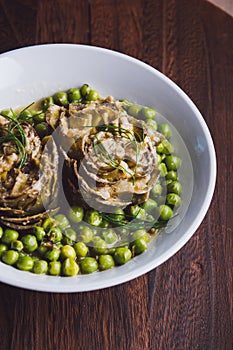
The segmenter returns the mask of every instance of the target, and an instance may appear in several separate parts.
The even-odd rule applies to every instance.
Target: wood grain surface
[[[171,350],[216,350],[233,350],[233,282],[232,277],[233,255],[233,131],[233,18],[206,1],[196,0],[9,0],[0,0],[0,52],[34,44],[59,42],[82,43],[110,48],[138,58],[163,72],[180,86],[196,104],[205,118],[214,139],[218,163],[218,174],[215,194],[209,211],[200,227],[187,244],[174,256],[158,268],[132,281],[115,287],[93,292],[68,294],[55,294],[35,292],[0,284],[0,350],[7,350]]]

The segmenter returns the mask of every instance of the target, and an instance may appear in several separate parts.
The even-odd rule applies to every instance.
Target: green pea
[[[134,231],[132,235],[132,238],[134,241],[138,239],[139,238],[143,238],[148,244],[149,240],[149,235],[146,230],[142,229],[140,229],[135,231]]]
[[[24,236],[23,235],[22,239],[21,239],[24,246],[24,250],[29,253],[33,252],[34,251],[38,248],[38,244],[35,236],[30,234],[28,234]]]
[[[77,241],[77,235],[76,231],[72,230],[74,229],[69,228],[65,230],[64,235],[62,242],[65,244],[72,244]]]
[[[73,245],[75,241],[74,241],[70,238],[66,236],[63,236],[62,243],[62,245]]]
[[[23,250],[24,247],[22,242],[18,240],[13,240],[15,241],[11,241],[11,249],[15,250],[19,252]]]
[[[84,209],[82,207],[76,206],[74,206],[70,208],[69,213],[69,219],[74,223],[78,223],[83,220],[84,214]]]
[[[102,234],[104,239],[107,244],[112,244],[116,242],[117,240],[117,236],[116,232],[112,229],[109,229],[105,230]]]
[[[159,208],[160,212],[160,219],[163,220],[167,221],[168,220],[172,217],[173,213],[172,209],[167,205],[166,204],[162,204],[162,206],[161,204]]]
[[[6,244],[0,243],[0,258],[2,255],[8,248]]]
[[[55,93],[53,97],[54,97],[54,102],[59,105],[62,106],[67,106],[68,104],[68,98],[67,93],[63,91],[58,91],[60,92]]]
[[[158,164],[162,163],[166,156],[164,153],[157,153],[156,156],[157,156]]]
[[[161,184],[165,187],[173,181],[171,179],[167,179],[166,176],[164,182],[163,180]]]
[[[143,219],[141,220],[146,219],[147,214],[144,208],[138,205],[134,205],[129,207],[129,213],[132,218]]]
[[[44,256],[46,256],[44,257],[50,261],[57,261],[59,259],[60,255],[60,249],[58,249],[54,247],[55,248],[50,249],[46,251]]]
[[[167,189],[168,193],[174,193],[179,195],[182,191],[182,186],[180,182],[178,181],[173,181],[167,185]]]
[[[143,206],[141,207],[145,209],[147,213],[153,213],[154,210],[157,206],[157,202],[154,200],[150,198],[140,206]]]
[[[162,161],[162,157],[161,154],[157,153],[156,155],[157,157],[158,163],[159,165]]]
[[[93,236],[93,232],[90,228],[86,227],[84,227],[80,232],[80,236],[83,242],[86,243],[90,242],[92,240]]]
[[[121,99],[120,102],[124,102],[122,103],[129,106],[133,104],[130,100],[126,99]]]
[[[159,153],[163,153],[164,149],[163,143],[161,141],[156,147],[156,151]]]
[[[47,261],[43,260],[36,260],[35,262],[34,260],[33,272],[36,274],[46,274],[48,270],[48,265]]]
[[[76,243],[75,243],[73,247],[77,256],[80,257],[85,257],[88,253],[88,248],[84,242],[78,242]]]
[[[104,220],[102,220],[101,225],[100,223],[99,227],[104,228],[109,228],[110,225],[108,221]]]
[[[5,263],[9,265],[14,265],[17,261],[19,258],[19,253],[17,251],[13,250],[7,250],[2,253],[2,261]]]
[[[35,226],[33,230],[33,232],[36,237],[37,241],[42,241],[46,235],[46,233],[43,227],[37,226]]]
[[[146,219],[147,214],[146,213],[145,209],[143,208],[138,207],[140,208],[140,209],[138,213],[137,215],[136,213],[136,218],[142,220]]]
[[[95,236],[92,240],[92,246],[93,246],[92,250],[94,253],[99,255],[102,254],[106,253],[107,249],[107,245],[105,241],[101,238],[99,236]]]
[[[134,206],[130,206],[129,211],[130,209],[130,215],[135,218],[143,220],[144,219],[146,219],[146,213],[145,209],[140,207],[141,206],[135,205]]]
[[[9,117],[14,119],[15,116],[14,115],[13,111],[9,109],[4,109],[6,110],[3,110],[0,112],[0,116],[1,115],[5,117]]]
[[[51,261],[48,266],[48,273],[53,276],[57,276],[60,275],[61,271],[61,262],[59,261]]]
[[[117,248],[114,254],[114,259],[116,262],[117,263],[121,265],[124,264],[130,260],[132,256],[132,253],[130,249],[125,247],[120,247],[118,248]]]
[[[49,134],[49,128],[47,123],[43,122],[41,123],[37,123],[39,124],[35,125],[35,129],[37,133],[40,137],[41,139]]]
[[[95,101],[99,99],[99,94],[96,90],[92,90],[92,88],[87,94],[86,96],[87,100],[91,101]]]
[[[54,247],[58,249],[61,249],[63,246],[62,242],[56,242],[58,243],[54,244]]]
[[[81,272],[84,274],[89,274],[94,272],[98,270],[98,264],[95,258],[91,257],[85,257],[80,263]]]
[[[81,99],[81,93],[80,89],[76,88],[72,88],[68,90],[68,98],[70,103],[76,103],[80,101]]]
[[[90,92],[91,88],[88,84],[83,84],[81,88],[81,93],[84,98],[89,92]]]
[[[125,217],[125,214],[123,209],[121,208],[117,208],[113,211],[114,219],[114,220],[118,221],[122,221]]]
[[[151,191],[152,193],[155,197],[156,197],[161,195],[163,190],[163,188],[161,184],[157,183],[152,187]]]
[[[16,265],[18,269],[25,271],[32,271],[34,264],[34,262],[31,256],[26,255],[24,256],[20,256],[18,260],[17,261]]]
[[[132,105],[128,108],[128,112],[131,116],[135,117],[139,117],[137,116],[140,114],[142,107],[138,105]]]
[[[166,165],[168,170],[170,171],[171,170],[176,170],[180,167],[181,163],[181,159],[179,157],[170,155],[171,156],[167,156],[164,161]]]
[[[172,134],[171,129],[169,125],[170,124],[164,123],[163,123],[159,125],[158,129],[160,133],[161,133],[168,139],[170,138]]]
[[[75,250],[72,246],[68,245],[64,245],[61,249],[61,257],[64,259],[69,258],[73,258],[73,260],[76,256],[76,254]]]
[[[154,221],[155,219],[153,215],[149,214],[147,216],[147,221]],[[155,211],[153,214],[155,215],[156,214],[157,216],[157,207]]]
[[[99,258],[98,263],[99,261],[99,266],[100,270],[106,270],[110,269],[115,266],[115,262],[112,256],[112,255],[107,254],[105,255],[100,255]]]
[[[2,238],[3,234],[3,229],[0,225],[0,240]]]
[[[37,251],[40,255],[44,256],[49,249],[43,242],[38,248]]]
[[[154,119],[156,116],[156,110],[154,108],[146,107],[142,107],[140,114],[141,118],[145,119],[143,120],[150,119]]]
[[[167,154],[164,153],[160,154],[161,160],[162,163],[166,157],[166,155]]]
[[[54,103],[53,97],[50,96],[46,98],[42,101],[42,106],[44,110],[47,110],[48,109],[50,105]]]
[[[86,214],[85,217],[85,221],[91,225],[95,226],[99,226],[101,224],[102,220],[102,215],[97,211],[93,210],[89,210]]]
[[[55,228],[51,228],[51,230],[49,232],[49,240],[53,242],[54,243],[60,242],[61,241],[63,236],[62,233],[61,229],[57,227],[53,227]]]
[[[45,231],[47,233],[49,232],[51,228],[56,226],[56,222],[53,218],[49,217],[50,218],[46,218],[43,223],[42,226],[42,227]]]
[[[151,119],[147,119],[146,122],[146,123],[151,130],[153,131],[157,131],[158,125],[157,127],[157,122],[155,120]]]
[[[174,149],[172,145],[168,140],[164,140],[162,143],[163,147],[163,153],[166,155],[168,155],[174,152]]]
[[[110,255],[114,255],[114,254],[116,250],[116,248],[108,248],[108,254]]]
[[[38,124],[39,123],[45,122],[46,121],[45,114],[43,111],[36,111],[38,112],[34,112],[33,115],[33,119],[34,123]]]
[[[69,221],[65,215],[61,214],[57,214],[54,218],[57,223],[62,230],[68,228],[69,224]]]
[[[20,252],[17,253],[19,253],[19,257],[29,255],[23,251]]]
[[[79,272],[79,266],[75,261],[75,260],[71,258],[67,258],[63,261],[62,266],[62,274],[65,276],[74,276],[78,274]]]
[[[31,110],[25,109],[21,111],[19,115],[19,118],[22,120],[28,120],[32,119],[32,113],[29,111]]]
[[[120,100],[120,102],[123,102],[123,107],[125,110],[129,110],[128,109],[133,103],[130,101],[126,99],[122,99],[124,100]]]
[[[38,256],[34,255],[31,256],[35,264],[35,260],[36,261],[40,260]],[[19,252],[20,255],[22,252]],[[23,254],[26,255],[28,254]]]
[[[171,170],[167,173],[166,178],[168,180],[173,180],[171,181],[177,180],[178,176],[177,177],[177,172],[173,170]]]
[[[162,182],[162,185],[166,188],[168,184],[169,184],[173,181],[172,180],[166,179]]]
[[[158,166],[158,170],[160,171],[160,175],[161,177],[165,177],[167,173],[167,168],[165,164],[164,163],[160,163]]]
[[[132,249],[136,254],[140,254],[144,252],[146,250],[147,250],[148,245],[146,241],[143,237],[140,237],[138,238],[133,242]]]
[[[180,196],[174,193],[169,193],[167,196],[166,201],[168,204],[176,207],[180,206],[181,202],[181,200]]]
[[[19,236],[19,235],[18,231],[11,229],[5,229],[3,233],[1,241],[3,242],[1,243],[9,244],[12,242],[10,241],[17,240]]]

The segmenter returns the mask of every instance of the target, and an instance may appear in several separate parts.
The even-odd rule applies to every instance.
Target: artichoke
[[[128,115],[121,102],[109,97],[108,98],[84,104],[70,103],[67,109],[52,104],[48,109],[46,116],[47,123],[54,129],[59,125],[59,140],[65,160],[64,184],[73,204],[82,198],[87,205],[100,211],[113,212],[117,207],[124,208],[131,204],[139,204],[147,200],[150,190],[156,182],[159,176],[157,151],[155,146],[164,139],[163,135],[150,129],[145,122]]]
[[[58,191],[57,180],[58,158],[58,153],[56,145],[51,136],[45,138],[41,141],[34,128],[30,123],[14,118],[0,116],[0,222],[6,226],[18,229],[28,229],[45,217],[49,211],[56,208]]]

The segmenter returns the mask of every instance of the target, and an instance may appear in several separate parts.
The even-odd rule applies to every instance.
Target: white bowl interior
[[[14,285],[36,290],[60,292],[72,292],[92,290],[112,286],[129,280],[149,271],[158,266],[177,252],[192,236],[202,221],[208,209],[214,190],[216,175],[216,161],[213,143],[208,129],[201,115],[195,106],[183,91],[169,79],[153,68],[131,57],[105,49],[83,45],[61,44],[35,46],[17,50],[0,55],[0,92],[1,96],[0,109],[13,108],[27,105],[34,101],[58,91],[88,83],[105,96],[111,95],[119,99],[126,98],[143,105],[154,107],[172,124],[181,136],[189,152],[184,152],[183,143],[177,143],[178,153],[185,156],[184,166],[181,180],[184,184],[183,199],[186,207],[183,211],[182,220],[171,233],[164,233],[154,240],[147,252],[135,258],[124,266],[118,267],[109,271],[99,272],[94,274],[69,278],[65,277],[39,276],[26,272],[19,271],[0,262],[0,273],[1,281]]]

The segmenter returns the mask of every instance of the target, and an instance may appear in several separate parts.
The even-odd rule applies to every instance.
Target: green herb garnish
[[[95,134],[94,139],[94,150],[96,155],[101,161],[115,169],[121,170],[121,171],[129,174],[132,178],[133,185],[135,184],[137,173],[137,169],[139,156],[141,149],[141,144],[144,139],[144,131],[142,127],[142,136],[134,130],[128,130],[120,126],[110,125],[102,125],[95,128],[99,131],[109,132],[113,134],[119,133],[120,136],[128,139],[134,143],[136,150],[135,168],[133,174],[123,166],[114,158],[110,155],[106,149],[101,141]]]
[[[118,214],[112,213],[111,214],[101,213],[104,219],[117,227],[121,227],[126,226],[127,230],[133,231],[136,230],[143,229],[148,230],[153,229],[158,230],[166,227],[169,221],[176,216],[177,215],[175,215],[167,221],[165,220],[153,219],[155,220],[141,219],[137,218],[138,215],[140,211],[140,208],[137,213],[134,215],[129,215],[125,214],[125,218],[122,214]]]
[[[23,117],[23,112],[31,106],[33,104],[31,104],[25,108],[18,114],[15,113],[12,109],[10,110],[12,115],[13,116],[6,115],[5,113],[3,114],[0,113],[3,117],[9,121],[9,122],[5,127],[3,126],[0,127],[0,132],[1,130],[2,135],[0,138],[0,145],[1,145],[6,142],[12,142],[15,146],[16,147],[12,146],[18,153],[20,157],[20,160],[19,169],[21,169],[25,163],[27,159],[26,146],[27,148],[27,141],[24,129],[23,130],[22,124],[26,121],[27,121],[32,118],[28,118]]]

